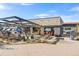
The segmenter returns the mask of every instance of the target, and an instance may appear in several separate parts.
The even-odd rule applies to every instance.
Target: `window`
[[[38,28],[34,27],[33,26],[33,31],[36,32],[38,31]]]
[[[70,27],[66,27],[65,30],[71,30],[71,28]]]

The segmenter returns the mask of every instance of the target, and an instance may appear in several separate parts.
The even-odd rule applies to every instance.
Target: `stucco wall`
[[[79,23],[77,26],[77,31],[79,34]]]

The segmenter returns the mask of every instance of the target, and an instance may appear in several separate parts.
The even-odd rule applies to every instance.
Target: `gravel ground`
[[[61,41],[56,44],[57,45],[51,44],[40,43],[30,44],[26,44],[12,45],[1,45],[0,48],[0,56],[79,56],[79,42],[77,41]]]

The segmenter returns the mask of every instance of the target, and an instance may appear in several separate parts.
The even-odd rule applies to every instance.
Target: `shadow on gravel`
[[[0,49],[5,49],[10,50],[14,50],[14,48],[10,47],[6,47],[5,45],[1,44],[0,45]]]

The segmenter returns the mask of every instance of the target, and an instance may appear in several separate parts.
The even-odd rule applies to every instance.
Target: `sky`
[[[0,18],[11,16],[16,16],[26,19],[30,19],[34,18],[32,19],[37,18],[42,18],[51,17],[55,17],[60,16],[63,20],[65,22],[79,22],[79,3],[0,3]]]

